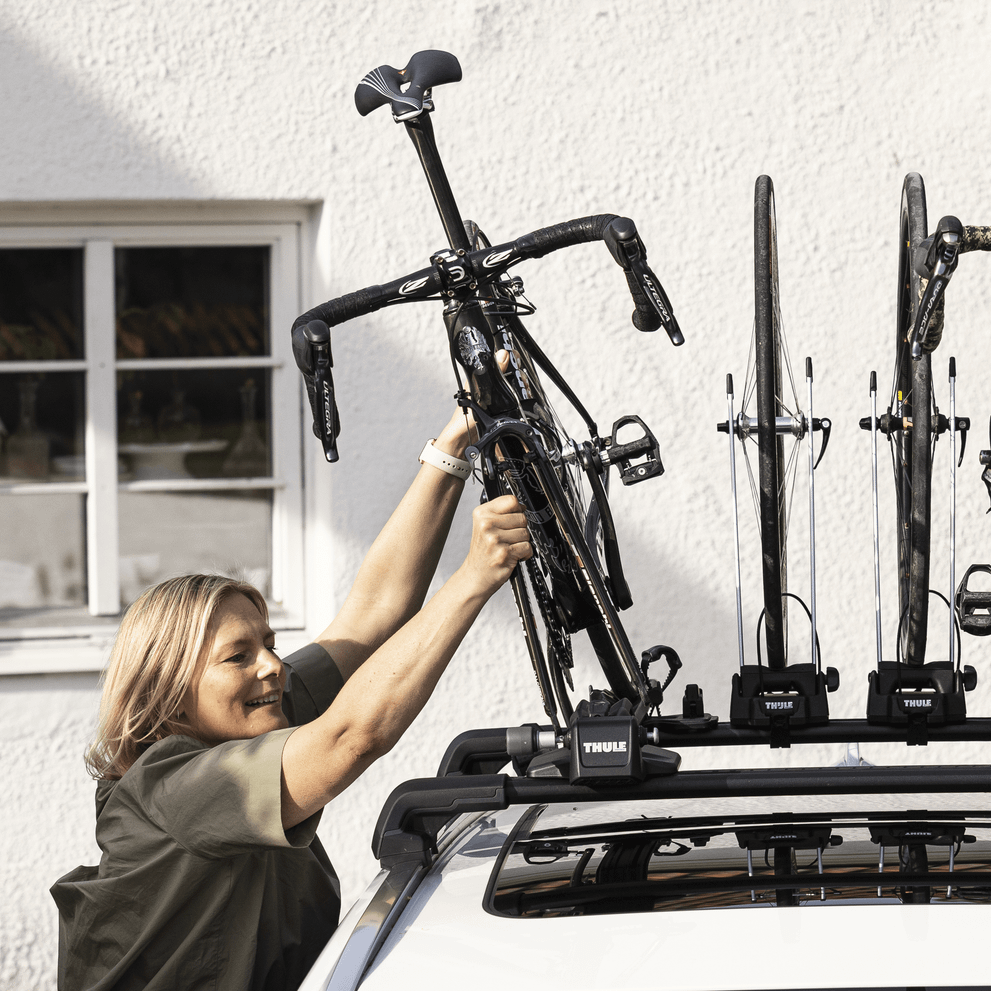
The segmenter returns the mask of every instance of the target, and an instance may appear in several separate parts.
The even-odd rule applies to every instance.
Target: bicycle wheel
[[[787,663],[787,501],[785,481],[788,469],[783,435],[777,429],[778,417],[787,415],[783,394],[783,364],[773,183],[768,176],[760,176],[756,181],[754,210],[755,284],[755,351],[757,422],[759,459],[758,478],[765,630],[768,667],[781,670]]]
[[[571,717],[571,634],[585,630],[611,691],[636,703],[646,697],[646,688],[618,612],[631,604],[615,539],[603,475],[588,464],[586,447],[573,439],[550,402],[531,351],[535,346],[515,312],[514,296],[508,287],[496,284],[494,298],[482,302],[496,350],[506,350],[510,364],[503,375],[512,399],[512,408],[499,411],[528,426],[547,459],[533,459],[533,443],[511,435],[500,438],[496,468],[500,478],[487,480],[491,493],[512,491],[526,508],[536,558],[524,570],[536,608],[517,602],[526,629],[525,609],[540,616],[545,627],[547,656],[556,697],[566,718]],[[489,246],[481,233],[473,224],[468,231],[474,247]]]
[[[916,362],[910,357],[909,340],[924,287],[912,263],[914,249],[927,237],[927,214],[924,184],[920,174],[911,173],[904,180],[900,210],[899,253],[895,365],[889,410],[906,428],[892,431],[889,435],[895,477],[898,557],[899,653],[906,664],[920,666],[925,663],[928,617],[931,503],[930,486],[935,417],[931,373],[931,358],[928,353]]]

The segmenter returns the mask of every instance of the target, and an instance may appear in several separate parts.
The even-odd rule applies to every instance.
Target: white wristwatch
[[[435,438],[431,438],[426,443],[419,456],[420,464],[428,464],[462,480],[467,479],[471,473],[471,467],[470,462],[442,452],[433,446]]]

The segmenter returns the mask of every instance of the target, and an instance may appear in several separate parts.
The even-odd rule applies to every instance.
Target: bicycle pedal
[[[976,636],[991,636],[991,588],[981,589],[970,589],[969,582],[972,576],[978,574],[991,575],[991,564],[974,564],[968,568],[956,592],[955,601],[958,620],[962,630]]]
[[[653,434],[640,417],[635,415],[626,415],[614,422],[611,438],[605,450],[600,453],[600,458],[604,464],[616,466],[620,473],[621,480],[624,485],[632,485],[663,474],[664,468],[660,458],[659,446]],[[643,435],[632,442],[620,443],[618,439],[619,430],[631,424],[635,424],[641,428]]]

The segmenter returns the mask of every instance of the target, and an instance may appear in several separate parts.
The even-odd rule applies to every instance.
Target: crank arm
[[[985,467],[981,477],[988,490],[989,499],[991,499],[991,449],[987,450],[982,450],[979,457],[980,463]],[[989,437],[991,437],[991,420],[989,420]],[[986,512],[986,514],[991,513],[991,506]]]
[[[587,442],[583,446],[582,464],[595,497],[595,503],[599,511],[606,569],[614,601],[618,609],[625,610],[633,604],[632,596],[624,573],[615,526],[604,485],[595,464],[595,452],[591,443]],[[594,554],[595,549],[590,534],[586,532],[587,541]]]

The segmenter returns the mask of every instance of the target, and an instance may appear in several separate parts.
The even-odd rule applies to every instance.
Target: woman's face
[[[225,598],[214,614],[192,682],[183,699],[180,719],[182,731],[211,746],[226,741],[251,738],[289,725],[281,707],[286,670],[274,652],[275,634],[249,599],[238,592]]]

